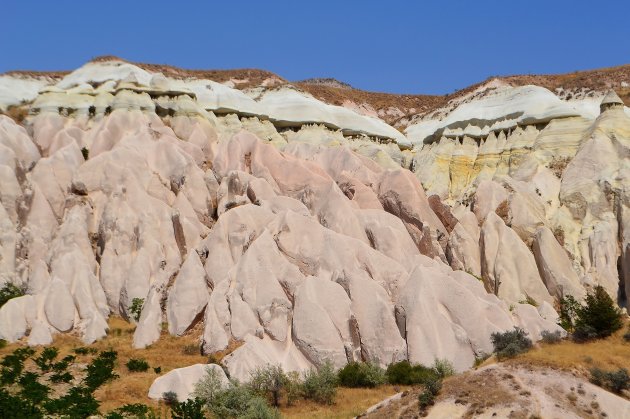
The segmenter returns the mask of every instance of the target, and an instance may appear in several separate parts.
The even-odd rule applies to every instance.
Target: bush
[[[445,378],[454,375],[455,371],[453,365],[448,360],[444,359],[436,359],[434,362],[433,369],[439,378]]]
[[[83,156],[84,160],[88,160],[89,158],[89,151],[86,147],[82,147],[81,150],[81,152]]]
[[[84,380],[84,382],[88,389],[93,391],[109,380],[112,380],[119,377],[113,371],[117,357],[117,352],[110,350],[101,352],[87,367],[87,374]]]
[[[386,383],[385,371],[377,365],[369,363],[361,363],[353,362],[348,364],[338,371],[338,378],[340,386],[349,387],[365,387],[372,388],[380,385]]]
[[[149,369],[149,365],[146,360],[142,359],[135,359],[131,358],[126,364],[127,369],[131,372],[144,372],[148,370]]]
[[[205,375],[195,384],[193,395],[196,398],[206,402],[213,400],[222,389],[222,383],[220,374],[217,370],[207,367]]]
[[[527,337],[527,333],[521,328],[515,327],[513,331],[508,331],[503,333],[497,332],[491,334],[491,340],[498,359],[507,358],[511,358],[517,355],[528,351],[532,346],[531,340]]]
[[[58,349],[54,347],[48,347],[43,350],[39,357],[35,358],[34,361],[39,368],[42,372],[48,372],[53,366],[53,360],[57,357],[58,353]]]
[[[198,399],[190,399],[180,403],[176,403],[172,405],[171,410],[171,415],[172,419],[204,419],[205,417],[203,410],[203,403]]]
[[[416,365],[412,365],[406,360],[390,364],[386,371],[387,380],[390,384],[407,385],[425,384],[428,381],[439,377],[438,376],[435,370],[418,364]]]
[[[232,383],[228,388],[220,391],[211,400],[203,400],[211,413],[216,417],[230,419],[243,418],[262,419],[279,417],[276,411],[270,408],[264,398],[257,395],[248,387],[236,383]]]
[[[175,404],[178,403],[178,398],[177,393],[176,393],[172,391],[167,391],[169,392],[165,392],[162,394],[162,398],[165,404],[170,406]]]
[[[312,369],[305,373],[302,387],[303,391],[303,397],[324,404],[333,404],[336,396],[337,378],[332,364],[328,360],[318,370]]]
[[[547,344],[555,344],[559,343],[562,339],[561,332],[557,330],[553,332],[545,330],[541,332],[542,341]]]
[[[287,399],[287,405],[291,406],[301,397],[302,393],[302,383],[301,378],[299,373],[295,371],[286,374],[285,390]]]
[[[144,302],[144,299],[140,298],[134,298],[133,297],[131,306],[129,310],[132,316],[131,317],[137,322],[139,321],[143,306]]]
[[[279,406],[281,391],[284,389],[287,378],[282,369],[279,365],[276,366],[268,365],[264,367],[258,368],[251,373],[251,377],[249,385],[253,392],[263,397],[271,398],[273,406],[277,407]]]
[[[623,327],[622,313],[615,303],[602,286],[598,285],[593,291],[588,293],[585,300],[585,305],[578,308],[576,314],[575,329],[580,332],[581,338],[588,338],[591,336],[595,338],[605,338]]]
[[[118,408],[106,415],[106,419],[132,418],[135,419],[149,419],[151,411],[147,405],[137,403],[139,404],[128,404],[121,406],[123,407]]]
[[[630,389],[630,376],[626,368],[621,368],[616,371],[605,371],[598,368],[593,368],[591,371],[591,376],[590,381],[594,384],[606,388],[615,393],[620,394],[625,389]]]
[[[435,397],[436,397],[441,389],[442,385],[441,379],[434,378],[429,380],[425,383],[425,387],[422,393],[420,393],[418,397],[419,407],[421,412],[425,411],[427,407],[434,404]]]
[[[24,289],[10,282],[6,282],[0,289],[0,308],[7,302],[11,299],[25,295]]]

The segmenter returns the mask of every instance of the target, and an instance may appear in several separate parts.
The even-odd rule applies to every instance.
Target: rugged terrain
[[[0,152],[0,282],[21,285],[27,292],[0,307],[0,339],[47,346],[60,335],[71,334],[89,345],[106,337],[112,315],[136,325],[130,344],[137,350],[159,344],[165,327],[171,336],[186,336],[197,330],[203,354],[227,353],[222,361],[231,377],[246,381],[252,369],[271,363],[290,371],[304,371],[330,360],[337,368],[353,360],[385,365],[404,359],[429,366],[437,358],[449,360],[460,373],[471,368],[477,357],[492,352],[490,334],[519,326],[537,341],[543,331],[558,331],[556,307],[560,298],[571,295],[579,301],[598,284],[622,307],[627,306],[630,284],[630,111],[610,89],[617,89],[627,101],[630,66],[562,76],[520,76],[495,78],[446,97],[393,95],[365,92],[325,79],[293,83],[261,70],[207,71],[132,63],[106,56],[69,73],[13,72],[0,76]]]

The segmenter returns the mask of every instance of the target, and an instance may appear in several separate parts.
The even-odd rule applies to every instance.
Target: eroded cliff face
[[[200,345],[205,354],[223,350],[234,340],[244,343],[223,361],[234,378],[246,379],[251,369],[271,362],[288,370],[304,370],[330,359],[337,367],[356,359],[383,364],[402,359],[429,364],[436,358],[448,358],[459,371],[472,366],[475,356],[491,351],[490,334],[520,325],[536,340],[544,330],[559,330],[553,304],[565,294],[581,299],[589,288],[599,283],[624,305],[630,267],[630,226],[628,192],[630,120],[619,105],[595,117],[584,114],[541,87],[479,94],[430,121],[426,117],[418,123],[435,130],[418,142],[379,120],[319,101],[293,88],[255,88],[247,94],[210,80],[172,78],[125,63],[90,64],[60,78],[21,80],[11,91],[11,80],[3,79],[0,98],[23,97],[21,107],[30,113],[20,124],[0,114],[0,280],[25,286],[27,294],[0,307],[0,337],[12,341],[25,338],[32,345],[51,343],[53,334],[74,332],[90,343],[106,334],[108,316],[119,315],[137,324],[133,345],[142,348],[158,340],[164,323],[172,335],[181,335],[194,327],[203,330]],[[130,313],[135,300],[143,303],[138,320]],[[444,125],[438,120],[448,113],[454,122]],[[521,302],[534,299],[538,308]]]

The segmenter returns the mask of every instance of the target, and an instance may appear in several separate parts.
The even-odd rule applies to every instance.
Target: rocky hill
[[[496,78],[446,97],[389,95],[322,83],[291,83],[273,74],[257,70],[205,71],[132,63],[108,56],[66,73],[13,72],[0,76],[0,157],[0,284],[13,283],[26,293],[0,306],[0,339],[48,346],[59,334],[76,334],[88,345],[106,336],[109,317],[120,316],[134,325],[133,348],[145,348],[159,341],[164,323],[173,337],[198,333],[200,351],[205,354],[231,352],[222,360],[230,377],[246,381],[253,368],[276,363],[286,371],[304,371],[330,361],[338,368],[352,361],[367,361],[383,366],[405,359],[428,366],[436,359],[448,359],[459,372],[469,369],[479,355],[492,352],[491,334],[519,326],[537,341],[544,330],[566,334],[558,325],[557,302],[568,294],[581,301],[589,290],[600,284],[621,307],[627,306],[630,281],[630,112],[611,88],[626,94],[628,66],[567,76],[525,76]]]

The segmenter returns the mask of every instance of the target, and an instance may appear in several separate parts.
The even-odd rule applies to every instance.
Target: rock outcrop
[[[56,333],[77,333],[88,344],[106,335],[108,318],[114,314],[137,323],[133,345],[142,349],[158,340],[165,320],[170,334],[200,333],[203,353],[221,352],[236,343],[224,363],[231,377],[245,381],[253,368],[276,363],[288,371],[302,371],[330,360],[337,368],[351,361],[370,361],[384,366],[403,359],[430,364],[437,358],[451,359],[458,371],[471,367],[476,356],[491,351],[490,334],[520,326],[537,340],[544,330],[557,330],[553,303],[566,294],[581,299],[592,286],[600,284],[623,305],[630,287],[628,166],[630,122],[622,106],[607,106],[599,117],[590,119],[543,88],[530,87],[479,94],[455,108],[441,124],[425,121],[410,131],[425,135],[410,151],[400,133],[382,122],[325,104],[291,89],[265,92],[255,98],[207,80],[175,80],[130,64],[91,63],[45,87],[32,99],[24,126],[0,115],[0,284],[11,282],[26,292],[0,307],[0,337],[12,342],[26,337],[30,345],[48,344]],[[142,307],[138,319],[130,314],[134,302]],[[522,302],[535,300],[540,310]],[[190,388],[180,382],[166,387]]]

